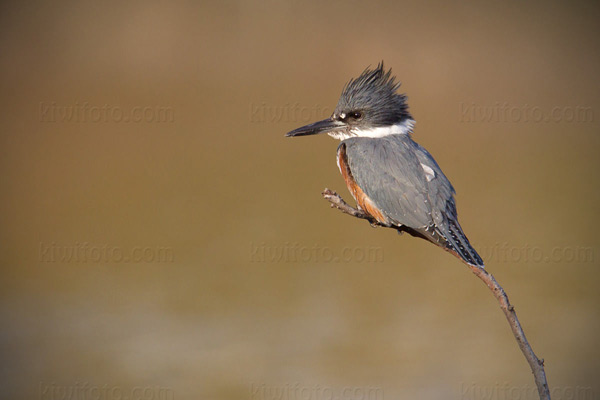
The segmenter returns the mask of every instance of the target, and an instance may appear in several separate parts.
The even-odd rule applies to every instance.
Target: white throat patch
[[[358,137],[381,138],[389,135],[398,134],[408,134],[412,133],[415,121],[411,119],[407,119],[401,123],[389,126],[372,128],[370,129],[352,129],[349,131],[339,132],[331,132],[327,134],[335,139],[344,140],[353,137]]]

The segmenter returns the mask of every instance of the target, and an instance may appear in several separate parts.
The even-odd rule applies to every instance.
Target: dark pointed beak
[[[309,135],[313,135],[321,133],[326,133],[338,130],[344,129],[345,125],[341,123],[330,118],[320,121],[301,127],[289,132],[284,136],[288,137],[303,136]]]

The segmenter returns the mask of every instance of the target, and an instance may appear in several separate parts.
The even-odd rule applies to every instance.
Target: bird
[[[398,93],[401,83],[396,81],[391,69],[386,71],[382,60],[375,68],[368,67],[356,78],[352,79],[345,85],[332,115],[328,118],[290,131],[284,136],[295,137],[326,133],[331,137],[341,141],[337,149],[337,165],[349,191],[357,203],[358,209],[380,225],[396,229],[400,233],[406,232],[413,236],[427,240],[449,252],[468,265],[485,268],[483,260],[472,246],[458,221],[454,188],[433,157],[427,150],[411,138],[415,122],[409,111],[406,94]]]

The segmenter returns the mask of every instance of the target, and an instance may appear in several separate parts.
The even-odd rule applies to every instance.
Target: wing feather
[[[407,135],[391,135],[383,138],[354,137],[343,141],[340,146],[344,145],[348,164],[356,183],[382,213],[400,228],[407,227],[409,232],[422,237],[450,251],[471,265],[483,266],[483,261],[472,247],[458,222],[453,187],[434,159],[423,147],[416,143]]]
[[[397,224],[416,229],[425,228],[443,221],[443,210],[454,210],[454,189],[430,154],[406,135],[392,135],[384,138],[351,138],[344,141],[348,162],[354,178],[360,187],[385,214],[389,218]]]

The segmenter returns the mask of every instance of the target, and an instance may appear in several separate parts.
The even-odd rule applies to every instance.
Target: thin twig
[[[508,321],[514,336],[520,348],[529,364],[533,374],[538,391],[541,400],[550,400],[550,394],[545,372],[544,367],[544,360],[537,357],[533,351],[527,339],[518,319],[514,308],[510,303],[508,297],[505,292],[492,275],[482,268],[467,264],[473,273],[485,283],[499,303]],[[347,204],[337,193],[326,188],[321,195],[330,202],[332,208],[336,208],[349,215],[362,219],[368,220],[372,226],[386,226],[379,223],[370,216],[359,209],[356,209]]]
[[[361,219],[365,219],[369,221],[372,226],[386,226],[381,224],[376,220],[372,217],[361,210],[354,208],[345,202],[336,192],[326,188],[322,193],[323,197],[328,200],[331,204],[331,208],[336,208],[347,214]]]

